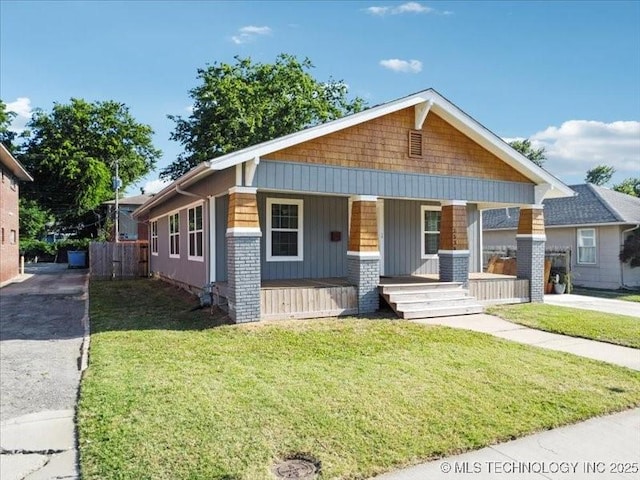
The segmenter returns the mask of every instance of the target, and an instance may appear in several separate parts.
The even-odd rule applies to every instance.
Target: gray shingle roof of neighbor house
[[[154,196],[150,194],[141,194],[141,195],[119,198],[119,204],[128,205],[141,205]],[[102,203],[107,205],[111,205],[115,204],[115,200],[110,200]]]
[[[546,227],[559,226],[607,224],[640,224],[640,198],[635,197],[591,184],[581,184],[569,186],[578,194],[573,197],[547,199],[543,201],[545,223]],[[483,229],[488,230],[517,229],[519,214],[519,208],[500,209],[489,210],[483,211]]]

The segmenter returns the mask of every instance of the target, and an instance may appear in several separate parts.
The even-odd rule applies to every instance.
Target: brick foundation
[[[378,291],[379,277],[379,257],[373,256],[364,256],[348,253],[347,258],[347,273],[349,281],[357,287],[358,297],[358,309],[360,314],[373,312],[379,309],[379,295]]]
[[[229,315],[235,323],[242,323],[259,321],[261,316],[260,305],[261,272],[260,267],[260,241],[261,237],[259,231],[252,235],[247,234],[239,235],[227,234],[228,301],[229,309]]]
[[[523,237],[516,238],[517,246],[517,277],[520,278],[528,279],[530,284],[530,302],[542,302],[544,298],[544,278],[545,241],[530,237]]]
[[[439,280],[442,282],[461,282],[464,286],[468,286],[469,274],[469,255],[468,251],[465,253],[459,252],[451,253],[439,252]]]

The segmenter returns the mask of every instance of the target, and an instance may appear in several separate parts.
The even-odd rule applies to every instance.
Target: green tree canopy
[[[613,185],[613,190],[633,196],[640,197],[640,177],[631,177],[625,179],[619,184]]]
[[[613,167],[605,165],[599,165],[587,171],[585,178],[585,182],[600,186],[607,184],[611,179],[616,170]]]
[[[16,136],[16,133],[9,130],[12,121],[16,114],[7,110],[7,105],[0,99],[0,141],[9,151],[13,153],[13,142]]]
[[[34,182],[22,187],[25,197],[36,201],[41,208],[52,213],[60,225],[73,226],[83,222],[81,218],[104,201],[115,197],[112,187],[113,165],[117,159],[123,189],[152,170],[161,152],[152,145],[153,130],[149,126],[136,122],[125,105],[114,101],[92,102],[72,98],[69,104],[55,103],[51,112],[36,111],[28,125],[30,133],[19,158],[34,178]]]
[[[55,220],[51,213],[41,208],[36,201],[24,198],[20,198],[19,203],[19,208],[20,212],[19,219],[20,238],[39,239],[47,232],[47,227],[53,224]]]
[[[545,148],[543,147],[536,149],[531,146],[530,140],[526,139],[522,140],[515,140],[509,143],[510,146],[528,158],[534,163],[539,166],[542,167],[546,159]]]
[[[319,82],[309,73],[313,66],[309,59],[299,60],[292,55],[280,54],[273,64],[253,63],[250,58],[235,57],[235,64],[217,63],[198,70],[199,85],[188,92],[193,101],[193,110],[188,118],[170,115],[176,126],[170,138],[181,143],[185,150],[173,163],[161,171],[161,178],[176,179],[201,162],[265,141],[298,131],[304,128],[329,121],[361,110],[365,104],[361,98],[347,99],[348,89],[345,83],[330,79],[326,82]]]

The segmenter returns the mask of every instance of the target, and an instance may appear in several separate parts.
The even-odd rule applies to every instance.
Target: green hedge
[[[89,244],[92,239],[69,239],[54,243],[49,243],[41,240],[27,239],[20,239],[20,253],[24,256],[26,261],[32,261],[37,257],[39,261],[55,261],[63,263],[67,262],[67,251],[82,250],[88,251]]]

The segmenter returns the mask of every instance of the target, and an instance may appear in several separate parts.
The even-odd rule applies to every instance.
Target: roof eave
[[[0,143],[0,158],[9,170],[19,179],[23,181],[34,181],[33,177],[29,174],[19,161],[14,158],[13,156],[4,145]]]

